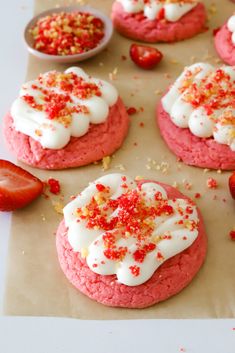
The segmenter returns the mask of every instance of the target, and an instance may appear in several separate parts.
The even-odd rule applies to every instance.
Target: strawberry
[[[229,187],[231,194],[234,200],[235,198],[235,172],[232,172],[234,173],[230,176],[229,181]]]
[[[31,202],[40,195],[43,191],[43,183],[36,177],[22,168],[6,160],[0,160],[0,211],[13,211],[17,209],[25,206]]]
[[[130,56],[133,62],[138,66],[144,69],[152,69],[161,61],[163,57],[162,53],[158,50],[152,47],[137,44],[133,43],[130,48]]]

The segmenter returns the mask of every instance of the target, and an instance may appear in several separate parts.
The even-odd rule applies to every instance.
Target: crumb
[[[154,94],[158,95],[162,95],[163,91],[162,91],[158,89],[154,91]]]
[[[173,64],[179,64],[179,62],[175,59],[173,59],[169,61]]]
[[[52,204],[55,211],[59,214],[63,214],[63,210],[64,206],[61,202],[56,202],[52,200]]]
[[[111,161],[111,157],[109,156],[107,156],[102,159],[102,163],[103,169],[104,171],[109,169]]]
[[[171,75],[168,73],[164,73],[164,77],[167,79],[171,79]]]
[[[187,190],[191,190],[192,186],[192,183],[186,182],[184,185],[185,189]]]
[[[112,81],[117,79],[118,68],[116,66],[113,71],[114,72],[109,73],[109,79]]]
[[[115,166],[115,168],[120,170],[121,171],[125,171],[126,169],[123,164],[119,164]]]
[[[43,213],[42,215],[41,213],[42,221],[46,221],[46,219]]]
[[[146,178],[142,176],[136,176],[135,179],[136,181],[143,180]]]
[[[216,4],[213,3],[209,6],[208,10],[211,16],[212,15],[213,15],[217,13],[217,9]]]

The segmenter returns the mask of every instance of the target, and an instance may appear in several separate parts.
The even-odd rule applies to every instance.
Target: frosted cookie
[[[81,292],[91,298],[105,305],[132,308],[143,308],[164,300],[176,294],[189,284],[200,268],[205,258],[207,244],[205,231],[201,215],[193,202],[171,186],[151,181],[136,182],[124,175],[118,174],[109,174],[94,181],[71,202],[64,209],[64,219],[58,227],[56,240],[58,256],[61,267],[68,280]]]
[[[228,19],[228,21],[216,32],[214,40],[215,46],[215,47],[219,55],[223,60],[226,63],[230,65],[235,65],[235,14]]]
[[[206,11],[204,5],[197,0],[116,0],[112,7],[112,13],[111,15],[115,28],[123,35],[130,38],[147,42],[170,42],[182,40],[189,38],[203,31],[206,20]]]
[[[85,165],[99,160],[112,153],[120,147],[128,131],[129,119],[125,107],[114,86],[107,82],[87,75],[83,70],[77,67],[71,67],[63,73],[55,71],[48,72],[40,75],[36,80],[25,83],[21,88],[19,96],[14,102],[9,113],[4,120],[4,135],[10,149],[14,152],[18,159],[29,165],[44,169],[61,169]]]
[[[191,66],[187,67],[171,87],[162,99],[157,110],[157,119],[161,134],[169,147],[181,160],[187,164],[205,168],[220,169],[235,169],[235,108],[234,104],[235,94],[235,67],[225,66],[221,68],[215,68],[208,64],[202,63],[198,63]]]

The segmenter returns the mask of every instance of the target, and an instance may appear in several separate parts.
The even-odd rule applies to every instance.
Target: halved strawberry
[[[133,43],[130,48],[130,56],[132,60],[133,60],[135,64],[144,69],[152,69],[162,60],[163,56],[161,52],[155,48],[144,45],[137,44]]]
[[[235,172],[232,172],[234,173],[230,176],[229,181],[229,186],[231,194],[234,200],[235,198]]]
[[[40,195],[43,191],[43,183],[36,177],[22,168],[6,160],[0,160],[0,211],[13,211],[17,209],[25,206],[31,202]]]

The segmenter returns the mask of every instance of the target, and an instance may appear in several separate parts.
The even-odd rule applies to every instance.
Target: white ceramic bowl
[[[39,58],[44,60],[48,60],[59,63],[72,63],[82,61],[87,59],[97,54],[105,48],[108,44],[111,39],[113,32],[113,26],[112,22],[108,16],[97,10],[89,6],[69,6],[63,7],[50,9],[41,13],[33,18],[27,25],[24,32],[24,39],[27,46],[29,52],[35,56]],[[35,25],[39,18],[55,13],[64,12],[74,12],[72,11],[87,12],[99,18],[103,21],[104,25],[104,30],[105,34],[98,46],[86,52],[79,54],[61,56],[57,55],[51,55],[41,52],[37,50],[33,47],[34,41],[33,36],[31,35],[29,30]]]

